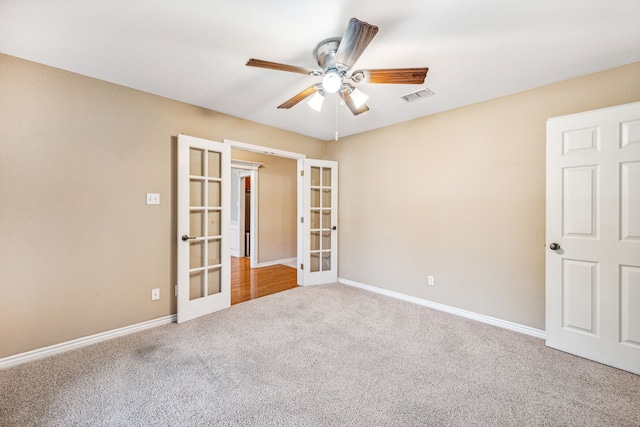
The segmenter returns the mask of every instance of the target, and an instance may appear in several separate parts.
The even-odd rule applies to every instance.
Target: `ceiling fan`
[[[423,84],[429,68],[372,69],[358,70],[350,72],[351,68],[362,54],[378,31],[378,27],[351,17],[343,36],[326,39],[319,43],[314,50],[313,54],[321,70],[311,69],[261,60],[252,58],[245,64],[249,66],[305,74],[312,76],[322,76],[322,82],[313,84],[277,107],[283,109],[289,109],[308,97],[314,95],[308,104],[313,108],[319,111],[326,93],[337,93],[355,116],[369,110],[365,102],[368,97],[356,88],[352,83],[393,84]]]

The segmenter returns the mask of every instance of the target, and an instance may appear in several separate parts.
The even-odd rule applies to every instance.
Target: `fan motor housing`
[[[317,45],[313,52],[314,57],[322,70],[325,71],[334,65],[336,52],[341,41],[341,37],[335,37],[324,40]]]

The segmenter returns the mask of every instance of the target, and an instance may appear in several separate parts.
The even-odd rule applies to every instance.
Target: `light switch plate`
[[[146,196],[146,200],[147,200],[146,204],[149,205],[159,205],[160,203],[160,194],[158,193],[147,193]]]

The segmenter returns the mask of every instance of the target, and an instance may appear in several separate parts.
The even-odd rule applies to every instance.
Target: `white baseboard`
[[[160,318],[128,326],[96,334],[50,346],[6,357],[0,359],[0,369],[4,369],[24,363],[51,356],[111,339],[152,328],[159,326],[176,322],[176,315],[171,315]]]
[[[543,330],[496,318],[461,309],[423,299],[376,287],[343,278],[338,278],[338,282],[342,284],[370,291],[413,303],[442,311],[478,321],[500,327],[542,339],[546,339],[546,332]]]
[[[292,257],[294,258],[290,258],[284,259],[271,261],[259,263],[257,264],[257,268],[270,266],[277,265],[281,264],[296,268],[297,257]]]

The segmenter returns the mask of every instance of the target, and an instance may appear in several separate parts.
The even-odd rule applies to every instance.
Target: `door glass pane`
[[[327,187],[331,186],[331,168],[322,168],[322,186]]]
[[[204,266],[204,244],[200,240],[196,242],[190,242],[189,247],[189,251],[190,259],[189,268],[192,269],[199,268]]]
[[[322,192],[322,207],[331,207],[331,189],[323,189]]]
[[[322,234],[322,249],[327,250],[327,249],[331,249],[331,236],[332,232],[330,231],[323,231]]]
[[[318,210],[311,210],[310,215],[310,228],[313,229],[319,229],[320,227],[320,211]]]
[[[208,172],[207,176],[211,178],[221,178],[221,154],[213,151],[208,151]]]
[[[331,269],[331,252],[326,251],[328,252],[322,252],[322,271],[332,270]]]
[[[317,253],[311,253],[310,256],[310,271],[312,272],[316,272],[320,271],[320,260],[319,262],[320,257],[320,253],[316,252]]]
[[[221,243],[220,239],[212,239],[207,242],[208,253],[207,256],[208,260],[207,264],[208,266],[215,265],[219,265],[221,262],[220,251]]]
[[[198,149],[194,148],[190,148],[190,163],[189,174],[195,176],[203,176],[204,164],[204,154],[203,150]]]
[[[217,181],[211,181],[207,183],[208,191],[208,207],[220,207],[221,205],[220,190],[221,186],[221,182]]]
[[[216,211],[210,210],[208,213],[208,231],[207,236],[217,236],[221,235],[221,211],[217,210]]]
[[[211,295],[216,294],[221,292],[221,272],[220,268],[217,268],[208,270],[207,279],[208,286],[207,287],[207,295]]]
[[[204,274],[203,270],[198,272],[194,272],[190,273],[189,286],[189,299],[192,300],[200,298],[204,296]]]
[[[331,214],[331,210],[322,210],[322,228],[325,229],[330,229],[331,227],[331,220],[332,222]]]
[[[310,250],[314,251],[315,250],[320,250],[320,236],[319,238],[320,232],[318,231],[311,231],[310,236]]]
[[[204,211],[191,211],[189,217],[190,217],[189,232],[189,236],[194,237],[202,237],[204,234]]]
[[[311,167],[310,176],[311,174],[310,181],[310,185],[313,186],[319,186],[321,185],[320,176],[320,168],[318,167]]]
[[[203,206],[204,199],[203,195],[204,195],[203,189],[204,191],[203,183],[201,180],[197,180],[191,179],[190,182],[190,206],[195,207],[199,207]]]
[[[311,191],[310,196],[310,207],[314,208],[319,207],[320,207],[320,189],[315,189],[313,188],[309,191]]]

